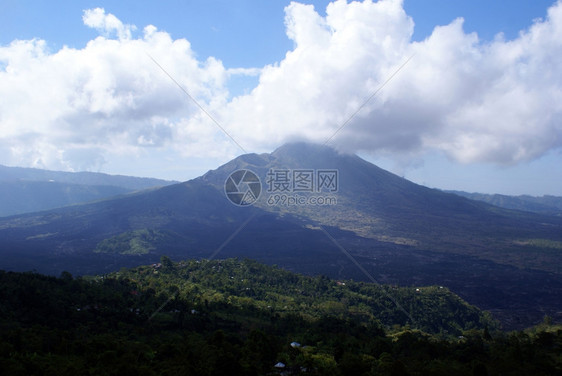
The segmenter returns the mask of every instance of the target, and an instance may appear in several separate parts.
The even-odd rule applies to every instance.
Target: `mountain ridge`
[[[562,216],[562,197],[550,195],[536,196],[526,195],[510,196],[512,195],[494,194],[472,193],[461,191],[445,191],[454,194],[474,200],[485,202],[496,206],[508,209],[526,211],[550,215]]]
[[[174,183],[160,179],[142,178],[120,175],[113,175],[89,172],[68,172],[44,170],[32,168],[10,167],[0,165],[0,197],[4,198],[0,202],[0,217],[36,212],[72,205],[105,199],[139,190],[149,189]]]
[[[0,165],[0,181],[51,181],[75,184],[92,185],[116,186],[134,190],[138,190],[166,185],[169,183],[176,183],[178,182],[154,178],[129,176],[86,171],[72,172],[22,167],[16,167]]]

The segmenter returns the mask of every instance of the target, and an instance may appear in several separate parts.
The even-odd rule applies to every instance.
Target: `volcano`
[[[306,274],[324,274],[336,278],[348,278],[400,285],[445,285],[469,302],[492,312],[508,327],[518,327],[539,321],[547,314],[557,319],[562,309],[562,273],[560,251],[562,244],[562,219],[558,217],[505,209],[416,184],[382,169],[355,155],[341,153],[330,147],[305,143],[291,143],[265,154],[244,154],[194,180],[86,204],[0,219],[0,268],[7,270],[34,270],[49,274],[58,274],[64,270],[79,275],[110,272],[122,267],[157,262],[163,254],[173,259],[246,257]]]

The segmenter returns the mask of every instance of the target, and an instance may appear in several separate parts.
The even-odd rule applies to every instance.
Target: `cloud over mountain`
[[[318,141],[327,139],[413,54],[412,59],[357,115],[337,136],[334,143],[343,149],[408,153],[437,149],[462,162],[482,161],[509,164],[536,158],[549,150],[559,148],[562,144],[562,5],[558,3],[550,8],[546,20],[538,20],[515,40],[505,41],[500,34],[492,42],[481,42],[476,34],[466,34],[463,30],[463,19],[456,19],[448,25],[436,27],[428,38],[420,42],[412,42],[414,22],[404,11],[400,1],[352,2],[339,1],[328,5],[326,17],[322,17],[310,6],[294,3],[286,9],[287,34],[295,43],[295,48],[278,64],[266,67],[261,75],[259,86],[248,96],[237,99],[228,105],[232,118],[247,124],[255,124],[254,134],[248,135],[256,144],[270,139],[274,144],[294,133]]]
[[[241,152],[222,132],[151,60],[149,54],[248,151],[265,151],[297,137],[323,143],[354,114],[358,113],[330,142],[343,150],[405,155],[438,150],[461,162],[489,162],[508,165],[534,159],[562,145],[562,2],[555,3],[544,17],[511,41],[499,35],[492,41],[480,41],[477,34],[464,32],[462,18],[436,28],[424,41],[412,41],[415,21],[404,12],[402,0],[356,2],[336,1],[327,6],[325,17],[309,5],[291,3],[285,10],[286,34],[295,44],[282,60],[260,68],[258,85],[248,94],[233,97],[229,92],[229,77],[256,74],[254,67],[225,67],[218,57],[200,60],[187,39],[177,39],[149,24],[140,31],[99,8],[84,11],[83,22],[102,34],[80,49],[66,47],[52,52],[44,40],[16,40],[0,49],[0,156],[14,164],[67,169],[96,169],[114,157],[166,152],[168,156],[228,157]],[[414,56],[371,101],[366,102],[410,56]]]

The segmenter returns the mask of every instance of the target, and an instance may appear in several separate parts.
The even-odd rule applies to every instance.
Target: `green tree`
[[[167,256],[163,255],[162,257],[161,255],[160,261],[162,265],[162,270],[168,272],[174,271],[175,270],[175,266],[172,260]]]

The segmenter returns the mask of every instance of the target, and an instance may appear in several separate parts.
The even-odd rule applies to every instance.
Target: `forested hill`
[[[268,375],[272,374],[335,375],[452,374],[460,375],[509,373],[514,374],[553,374],[562,370],[559,355],[562,344],[562,330],[546,325],[534,332],[503,333],[494,329],[494,322],[447,290],[439,287],[398,288],[346,281],[336,281],[321,277],[305,277],[247,260],[189,261],[176,263],[163,256],[161,263],[121,271],[103,276],[75,278],[65,272],[58,278],[31,273],[0,272],[0,367],[4,375],[74,375],[79,374],[132,375]],[[404,326],[409,319],[388,297],[398,301],[415,321]]]
[[[408,325],[427,332],[460,335],[463,330],[477,328],[482,329],[487,325],[495,325],[489,316],[465,302],[447,289],[440,286],[403,288],[375,285],[371,283],[332,280],[323,276],[311,277],[297,274],[249,260],[232,259],[213,261],[189,261],[173,263],[165,257],[160,265],[139,267],[110,274],[105,277],[119,280],[130,281],[138,290],[145,291],[152,289],[158,294],[173,296],[180,300],[191,301],[198,310],[200,305],[226,304],[242,310],[254,310],[279,314],[293,313],[308,319],[317,319],[324,316],[331,316],[343,319],[351,318],[363,323],[376,322],[386,327]]]

